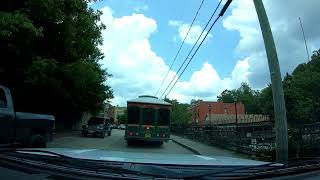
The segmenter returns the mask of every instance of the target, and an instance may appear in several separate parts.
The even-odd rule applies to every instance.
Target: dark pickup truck
[[[37,114],[22,112],[15,112],[11,95],[10,90],[6,87],[0,85],[0,146],[4,146],[12,144],[19,144],[25,147],[46,147],[46,143],[52,140],[54,131],[55,121],[54,116],[50,115]]]
[[[97,135],[103,138],[104,138],[106,133],[109,135],[107,136],[111,136],[112,127],[111,126],[110,119],[101,117],[91,117],[88,122],[87,125],[82,126],[82,135],[86,137],[86,136],[90,134],[93,135]]]

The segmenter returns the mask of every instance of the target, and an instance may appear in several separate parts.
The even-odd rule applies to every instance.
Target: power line
[[[189,60],[188,62],[181,73],[180,74],[174,83],[171,87],[167,94],[166,95],[167,97],[168,95],[176,84],[179,79],[186,69],[187,67],[190,63],[193,58],[199,49],[202,44],[209,33],[214,24],[216,23],[220,16],[218,16],[215,20],[211,27],[210,28],[201,42],[197,48],[192,56]]]
[[[211,21],[213,17],[218,9],[222,1],[223,0],[220,0],[220,1],[216,7],[210,18],[206,24],[198,38],[189,52],[187,56],[179,68],[177,72],[166,88],[164,92],[162,93],[161,98],[164,95],[174,80],[177,76],[177,75],[180,71],[182,67],[183,67],[185,63],[188,59],[193,50],[202,36],[202,35],[205,31],[205,30]]]
[[[194,23],[196,18],[197,18],[199,12],[203,4],[204,0],[202,0],[202,1],[196,13],[188,30],[178,50],[175,56],[173,61],[170,66],[170,67],[161,83],[155,95],[156,97],[158,93],[167,77],[169,73],[172,68],[172,67],[178,56],[178,54],[179,54],[186,39]]]
[[[199,45],[186,65],[183,70],[178,77],[166,95],[167,97],[168,95],[171,91],[178,81],[179,79],[185,71],[188,66],[194,57],[201,46],[211,30],[216,23],[219,19],[219,18],[223,16],[226,10],[232,1],[233,0],[228,0],[220,12],[219,15],[212,24],[208,31],[207,32],[205,36],[202,40]]]
[[[307,44],[305,36],[304,30],[301,19],[299,16],[299,20],[302,32],[305,44],[306,51],[308,59],[309,62],[310,58]]]

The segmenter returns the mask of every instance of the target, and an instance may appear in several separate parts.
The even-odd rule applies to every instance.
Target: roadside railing
[[[232,123],[218,124],[194,124],[174,126],[172,128],[174,134],[209,145],[216,146],[226,149],[231,150],[249,155],[258,159],[271,161],[275,159],[275,152],[276,148],[275,141],[275,135],[274,122],[270,120],[271,121],[245,123],[239,124]],[[313,123],[299,126],[294,128],[288,129],[289,145],[289,157],[309,157],[320,156],[320,123]]]

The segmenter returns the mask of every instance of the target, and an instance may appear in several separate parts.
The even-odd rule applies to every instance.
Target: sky
[[[173,60],[188,30],[201,1],[197,0],[177,0],[173,1],[165,0],[104,0],[88,5],[93,9],[102,11],[101,21],[107,28],[102,32],[103,44],[99,47],[106,57],[101,62],[103,68],[113,75],[106,83],[111,86],[114,92],[114,97],[111,101],[113,105],[125,106],[127,100],[135,98],[141,95],[155,95]],[[254,5],[252,0],[233,0],[225,14],[216,24],[210,32],[204,42],[186,70],[168,96],[168,98],[177,100],[184,103],[190,103],[191,99],[216,100],[218,95],[224,90],[238,88],[242,82],[247,82],[253,89],[262,89],[270,83],[270,77],[264,45],[260,28]],[[297,65],[308,60],[299,20],[299,16],[302,21],[310,54],[315,50],[320,48],[320,23],[318,23],[320,0],[293,0],[287,1],[263,0],[274,38],[280,65],[281,74],[291,73]],[[200,34],[219,1],[215,0],[204,0],[202,7],[169,74],[157,96],[161,96],[166,87],[174,76]]]

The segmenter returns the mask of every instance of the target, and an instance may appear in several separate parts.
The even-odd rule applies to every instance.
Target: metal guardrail
[[[236,125],[232,124],[205,124],[207,125],[196,124],[180,127],[173,127],[174,131],[173,133],[184,137],[210,145],[217,146],[227,149],[232,150],[268,160],[274,160],[275,152],[275,131],[273,121],[267,122],[244,123]],[[288,130],[289,138],[289,156],[311,156],[315,153],[319,152],[317,155],[320,156],[320,127],[320,123],[314,123],[310,124],[307,124]]]

